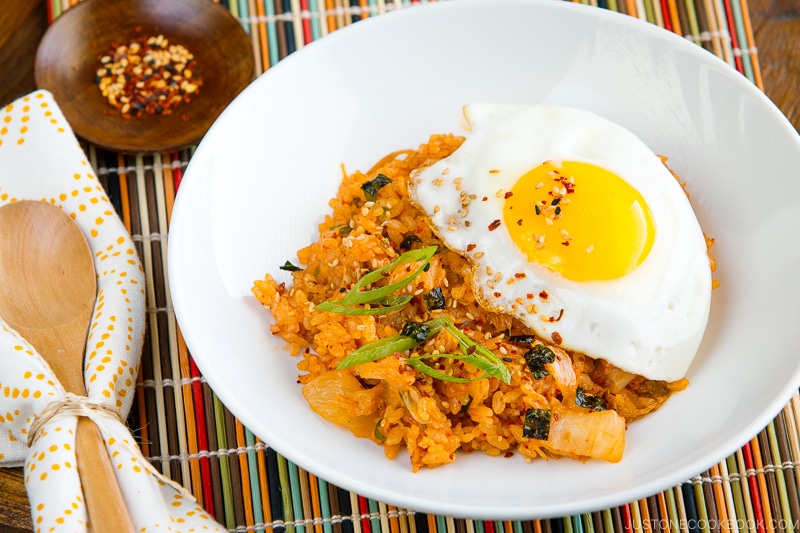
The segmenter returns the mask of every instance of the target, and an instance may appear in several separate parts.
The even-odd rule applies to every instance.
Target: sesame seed
[[[490,280],[488,282],[487,280],[487,285],[490,289],[494,289],[495,287],[494,281]]]
[[[442,171],[442,175],[447,175],[450,171],[450,169],[449,168],[446,168]]]
[[[438,213],[440,211],[441,207],[439,205],[435,205],[433,211],[434,213]]]
[[[432,184],[437,187],[442,185],[443,181],[441,178],[434,178],[436,179],[432,180]]]
[[[592,252],[594,247],[590,243],[590,245],[586,247],[586,253],[588,254]]]
[[[485,255],[484,252],[480,251],[474,254],[474,257],[480,259],[478,258],[482,258]]]
[[[497,272],[494,276],[493,281],[496,282],[500,281],[503,277],[503,275],[501,272]]]
[[[535,188],[538,189],[544,186],[544,183],[542,182],[540,182],[536,184]]]
[[[453,226],[449,226],[448,225],[447,230],[452,232],[457,231],[457,227]]]
[[[453,183],[457,184],[457,185],[462,183],[463,182],[463,178],[462,177],[458,177],[453,179]]]
[[[500,198],[504,196],[505,192],[503,189],[499,189],[496,193],[495,196],[498,198]]]
[[[486,273],[489,277],[490,276],[493,274],[493,269],[489,266],[487,266],[486,269]]]
[[[366,329],[367,327],[367,326],[363,324],[360,324],[356,326],[356,328],[357,330],[362,331]]]
[[[465,315],[469,320],[473,320],[475,319],[474,315],[473,315],[469,312],[468,311]]]
[[[507,349],[503,346],[502,345],[499,349],[500,353],[503,355],[508,355],[508,353]]]

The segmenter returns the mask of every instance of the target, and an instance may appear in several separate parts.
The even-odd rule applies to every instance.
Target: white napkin
[[[98,424],[136,531],[227,531],[210,517],[184,488],[161,475],[143,456],[124,422],[132,405],[145,330],[145,278],[132,239],[111,204],[79,144],[49,92],[39,90],[0,109],[0,205],[20,200],[40,200],[55,204],[71,215],[82,229],[91,248],[98,277],[98,291],[86,351],[85,380],[88,398],[120,411],[121,420],[94,411],[92,418]],[[52,401],[65,399],[65,391],[46,362],[37,354],[34,348],[0,318],[0,466],[24,466],[25,484],[31,506],[34,529],[38,531],[89,531],[88,515],[76,466],[75,441],[76,416],[55,416],[41,428],[28,449],[28,432],[34,420]]]

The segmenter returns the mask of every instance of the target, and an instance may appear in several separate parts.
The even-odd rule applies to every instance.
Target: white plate
[[[216,394],[248,428],[291,461],[336,485],[388,503],[425,512],[480,519],[521,519],[560,516],[610,507],[659,492],[692,477],[732,453],[763,428],[787,402],[800,381],[796,328],[800,321],[800,250],[794,241],[800,232],[800,138],[779,110],[745,78],[711,54],[670,32],[617,13],[565,2],[520,0],[461,0],[406,9],[362,21],[315,42],[281,62],[246,89],[219,118],[195,153],[177,197],[170,230],[169,273],[176,314],[191,353]],[[526,465],[519,455],[509,459],[472,455],[458,457],[453,465],[412,474],[406,456],[386,461],[382,448],[320,419],[307,408],[296,382],[296,361],[268,331],[269,315],[250,295],[251,282],[269,272],[286,281],[290,278],[277,268],[313,239],[340,178],[342,162],[349,171],[367,169],[385,153],[423,143],[430,133],[460,131],[461,105],[475,101],[561,104],[590,109],[633,130],[655,151],[669,156],[672,167],[687,181],[703,229],[715,237],[721,287],[714,293],[710,323],[703,345],[688,375],[692,385],[650,416],[629,426],[625,457],[619,464],[557,460]]]

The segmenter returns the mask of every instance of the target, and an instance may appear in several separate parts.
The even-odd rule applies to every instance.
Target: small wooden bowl
[[[238,21],[224,7],[209,0],[83,0],[56,19],[44,35],[37,52],[35,70],[36,86],[51,92],[76,135],[98,146],[124,153],[144,153],[173,150],[197,143],[231,100],[253,80],[255,70],[253,52],[249,38]],[[173,107],[170,114],[144,114],[140,117],[123,118],[119,110],[111,106],[101,92],[96,81],[96,74],[101,65],[100,58],[116,45],[128,44],[136,38],[163,35],[171,44],[182,45],[195,56],[194,75],[202,78],[202,85],[189,101]]]

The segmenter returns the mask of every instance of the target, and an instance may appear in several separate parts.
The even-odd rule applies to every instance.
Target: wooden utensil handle
[[[76,433],[76,445],[77,467],[86,501],[91,529],[97,532],[108,532],[133,533],[134,527],[120,489],[106,448],[99,429],[91,419],[79,416]]]

